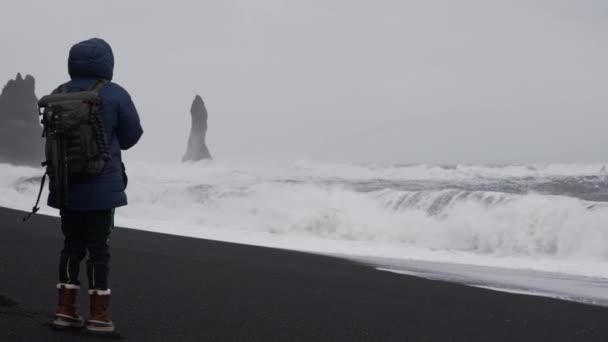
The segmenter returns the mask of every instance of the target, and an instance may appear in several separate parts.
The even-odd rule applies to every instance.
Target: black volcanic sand
[[[112,315],[123,340],[130,341],[485,341],[608,341],[608,308],[537,297],[504,293],[383,272],[344,260],[295,252],[189,238],[117,228],[112,235]],[[21,222],[22,212],[0,208],[0,341],[69,341],[100,340],[81,333],[57,332],[48,328],[56,300],[57,261],[62,239],[58,219],[38,215],[26,224]],[[85,295],[81,294],[81,308],[87,308]]]

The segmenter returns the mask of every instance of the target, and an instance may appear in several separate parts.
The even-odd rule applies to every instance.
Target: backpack
[[[96,177],[102,173],[106,164],[110,159],[110,155],[106,133],[99,111],[101,104],[99,90],[108,82],[104,80],[97,80],[89,90],[72,92],[67,92],[65,84],[56,89],[52,94],[42,97],[38,102],[45,141],[45,154],[46,160],[41,165],[47,167],[41,181],[41,186],[36,203],[29,215],[25,217],[24,221],[28,219],[39,210],[38,204],[47,174],[51,183],[51,187],[57,196],[57,203],[60,208],[66,208],[68,201],[68,185],[70,181]]]

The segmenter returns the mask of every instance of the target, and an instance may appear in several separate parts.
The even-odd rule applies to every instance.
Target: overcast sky
[[[208,145],[213,155],[220,159],[294,160],[299,159],[366,162],[497,163],[608,161],[608,2],[604,0],[503,0],[444,0],[394,1],[332,0],[112,1],[18,1],[2,1],[0,12],[0,83],[4,83],[18,72],[36,76],[38,96],[42,96],[67,79],[67,53],[72,44],[91,37],[105,38],[113,47],[116,59],[115,80],[130,91],[142,118],[145,134],[140,144],[127,156],[132,159],[179,160],[185,151],[190,122],[189,108],[196,92],[204,98],[209,111]]]

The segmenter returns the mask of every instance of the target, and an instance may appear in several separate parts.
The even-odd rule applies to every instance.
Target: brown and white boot
[[[115,332],[115,328],[113,323],[109,317],[108,310],[111,291],[109,289],[105,290],[89,290],[90,300],[90,317],[86,325],[87,332],[102,334],[111,333]]]
[[[76,303],[79,285],[61,283],[57,284],[58,292],[58,304],[56,310],[55,317],[52,323],[51,322],[52,327],[59,329],[70,328],[82,328],[84,325],[84,319],[77,313]]]

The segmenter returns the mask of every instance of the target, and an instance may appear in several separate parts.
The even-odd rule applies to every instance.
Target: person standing
[[[61,227],[64,237],[64,246],[61,252],[59,264],[58,303],[52,325],[57,328],[72,327],[84,327],[85,321],[76,310],[76,301],[80,283],[79,276],[81,263],[88,253],[86,264],[90,302],[90,317],[86,322],[86,329],[91,332],[108,333],[114,332],[115,328],[108,311],[111,291],[108,282],[110,259],[109,245],[111,232],[114,226],[114,216],[115,208],[127,205],[127,197],[125,191],[128,181],[121,155],[121,150],[126,150],[134,146],[139,140],[143,133],[138,113],[128,92],[117,84],[112,82],[114,66],[114,56],[110,45],[102,39],[94,38],[74,44],[69,52],[68,69],[71,80],[59,87],[56,92],[77,92],[95,89],[101,101],[98,111],[106,134],[109,157],[101,173],[95,177],[80,179],[68,179],[69,187],[67,193],[67,204],[60,204],[56,191],[51,185],[48,200],[48,206],[60,209]]]

